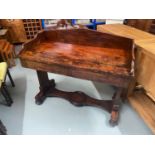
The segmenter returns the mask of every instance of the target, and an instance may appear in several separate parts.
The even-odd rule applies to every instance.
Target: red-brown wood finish
[[[25,44],[19,56],[22,64],[24,67],[31,68],[37,70],[37,73],[40,84],[40,91],[36,98],[36,102],[42,103],[46,97],[53,96],[60,96],[70,101],[74,104],[79,106],[84,105],[93,105],[105,108],[107,111],[111,112],[111,123],[116,124],[118,120],[118,114],[119,106],[118,102],[123,90],[128,87],[129,83],[133,80],[134,74],[134,65],[133,40],[126,38],[90,30],[83,28],[77,29],[67,29],[47,30],[40,32],[36,38],[29,42]],[[102,100],[97,100],[92,98],[81,92],[66,92],[55,89],[55,84],[53,80],[51,81],[48,79],[47,72],[51,72],[65,75],[73,77],[95,81],[108,83],[117,87],[118,87],[118,91],[115,94],[113,100],[108,101]]]

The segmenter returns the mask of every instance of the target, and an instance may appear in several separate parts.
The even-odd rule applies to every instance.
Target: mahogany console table
[[[29,42],[25,44],[19,55],[21,62],[22,66],[28,68],[35,69],[37,73],[40,86],[40,90],[35,99],[37,104],[42,104],[46,97],[61,97],[69,101],[73,104],[77,106],[96,106],[104,109],[111,113],[111,117],[110,121],[111,125],[116,125],[118,122],[120,104],[120,100],[123,96],[125,90],[134,77],[134,61],[133,44],[133,40],[126,38],[117,36],[83,28],[76,29],[75,27],[70,29],[65,29],[45,30],[39,33],[36,38]],[[77,91],[75,92],[67,92],[60,90],[56,89],[56,85],[54,79],[49,80],[47,72],[50,72],[69,76],[88,80],[101,82],[108,83],[116,87],[117,89],[113,96],[111,100],[98,100],[88,96],[85,93]]]

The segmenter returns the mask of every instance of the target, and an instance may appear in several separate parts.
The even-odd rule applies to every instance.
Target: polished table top
[[[80,75],[78,76],[73,73],[73,69],[79,71],[78,74],[88,71],[92,73],[104,74],[114,76],[114,77],[129,78],[132,76],[131,69],[132,71],[133,51],[133,43],[131,39],[116,36],[102,33],[90,30],[84,29],[72,29],[70,30],[55,30],[45,31],[39,34],[37,38],[24,45],[24,47],[20,54],[21,63],[26,61],[29,63],[22,63],[24,67],[32,68],[36,69],[38,67],[34,67],[34,65],[30,65],[30,63],[34,62],[50,66],[54,65],[58,67],[62,67],[68,73],[64,73],[70,76],[80,77]],[[55,71],[54,66],[53,69],[48,70],[39,68],[43,70],[54,72],[62,74],[62,71]],[[87,77],[86,77],[86,79],[92,79]]]
[[[48,64],[56,64],[65,66],[70,67],[86,69],[92,70],[98,72],[108,72],[118,74],[128,75],[130,71],[130,63],[131,57],[130,53],[129,53],[122,49],[109,48],[99,47],[85,46],[81,45],[64,43],[58,42],[43,42],[31,48],[31,51],[28,51],[21,56],[23,56],[28,59],[35,61],[39,60],[39,62],[43,62],[44,63],[48,62]]]

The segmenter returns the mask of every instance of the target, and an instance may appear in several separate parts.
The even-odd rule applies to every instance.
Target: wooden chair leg
[[[11,106],[13,102],[13,101],[6,87],[5,83],[3,83],[1,87],[1,92],[4,97],[6,101],[8,106]]]
[[[15,86],[15,85],[10,73],[9,69],[7,69],[7,73],[11,83],[14,88]]]
[[[6,135],[7,133],[7,131],[5,127],[1,121],[0,119],[0,135]]]

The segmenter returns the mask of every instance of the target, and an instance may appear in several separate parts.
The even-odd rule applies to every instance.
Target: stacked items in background
[[[136,28],[150,33],[155,34],[155,19],[127,19],[125,23],[125,24]]]
[[[8,66],[11,67],[15,66],[15,62],[14,58],[16,57],[14,49],[14,46],[8,42],[8,41],[4,39],[0,39],[0,55],[1,63],[2,61],[7,62]]]
[[[60,20],[58,19],[44,19],[44,26],[47,28],[52,26],[56,26],[58,21]]]
[[[23,43],[31,39],[33,39],[36,34],[41,30],[42,30],[42,26],[41,19],[0,19],[0,27],[4,28],[2,29],[7,29],[8,31],[8,35],[7,40],[12,43],[14,44],[15,43]]]
[[[22,43],[26,41],[27,41],[27,40],[24,28],[23,23],[21,19],[0,19],[0,24],[1,28],[9,30],[8,31],[8,32],[7,39],[6,37],[4,38],[8,41],[13,44],[16,43]]]
[[[40,19],[23,19],[23,23],[26,35],[27,39],[30,40],[28,39],[33,39],[37,33],[41,30],[42,30],[42,24]]]

